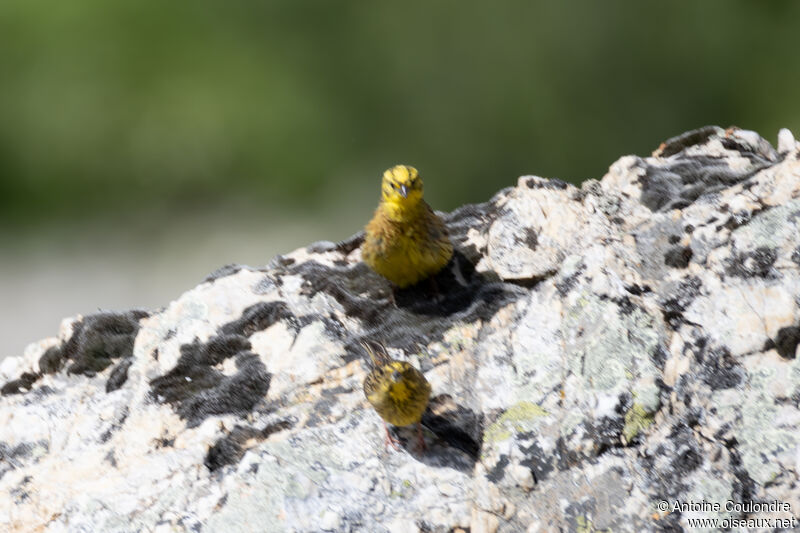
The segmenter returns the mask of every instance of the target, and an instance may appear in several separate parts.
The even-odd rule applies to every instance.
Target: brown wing
[[[449,233],[447,228],[442,219],[437,215],[435,213],[430,206],[426,203],[428,215],[426,218],[427,224],[428,237],[433,241],[438,241],[446,239],[449,241]]]
[[[368,400],[370,396],[378,390],[382,376],[382,371],[379,369],[375,369],[368,373],[363,382],[363,391]]]
[[[426,218],[426,231],[428,238],[424,241],[434,257],[440,258],[439,268],[443,267],[449,260],[453,252],[453,247],[449,237],[449,233],[447,227],[442,219],[426,204],[428,215]]]
[[[370,258],[383,253],[386,237],[385,233],[386,227],[386,222],[378,208],[374,216],[365,228],[365,237],[361,247],[362,251],[362,255],[367,262],[370,262]]]

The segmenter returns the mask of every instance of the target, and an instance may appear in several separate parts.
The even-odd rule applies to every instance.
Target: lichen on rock
[[[445,216],[457,253],[435,280],[436,290],[426,283],[396,292],[360,262],[360,233],[341,243],[318,242],[274,259],[262,269],[228,264],[157,312],[104,313],[65,320],[58,336],[32,344],[21,357],[5,359],[0,367],[0,529],[12,531],[538,531],[667,531],[688,527],[688,518],[743,516],[725,511],[694,514],[658,509],[659,501],[781,501],[800,511],[798,490],[800,367],[800,146],[786,129],[780,133],[779,151],[752,131],[707,127],[667,140],[649,157],[626,156],[611,165],[605,177],[576,186],[528,175],[484,204],[464,206]],[[384,450],[380,418],[367,405],[360,387],[366,371],[359,342],[366,338],[383,343],[393,357],[408,359],[424,372],[434,391],[423,421],[427,452],[417,450],[411,429],[394,429],[404,449]]]

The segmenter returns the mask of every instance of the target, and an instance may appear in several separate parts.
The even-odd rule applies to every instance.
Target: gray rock
[[[105,313],[65,320],[58,337],[31,344],[23,355],[0,364],[0,529],[12,531],[641,531],[689,528],[691,518],[787,518],[800,510],[800,408],[800,296],[800,146],[788,130],[781,130],[777,152],[754,132],[708,127],[667,140],[650,158],[623,156],[602,179],[578,187],[527,175],[485,204],[464,206],[446,217],[458,253],[431,290],[427,283],[398,292],[392,305],[388,284],[360,263],[359,234],[340,244],[321,242],[274,259],[265,269],[228,264],[158,312]],[[394,356],[408,359],[424,371],[435,392],[423,421],[428,451],[417,451],[412,427],[395,430],[405,448],[384,450],[381,423],[360,390],[366,369],[358,343],[365,338],[383,342]],[[726,502],[784,502],[792,512],[757,513],[726,508]]]

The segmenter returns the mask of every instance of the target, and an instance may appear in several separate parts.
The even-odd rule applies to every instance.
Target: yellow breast
[[[425,204],[417,216],[401,221],[391,220],[380,205],[366,228],[365,242],[362,246],[362,258],[368,266],[397,286],[402,288],[412,285],[439,272],[450,260],[453,250],[443,222]],[[439,238],[431,238],[434,234]]]

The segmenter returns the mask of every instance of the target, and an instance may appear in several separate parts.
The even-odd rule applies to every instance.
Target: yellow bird
[[[375,271],[399,288],[405,288],[436,274],[448,263],[453,254],[453,247],[444,223],[423,199],[423,184],[416,168],[398,164],[383,173],[381,200],[372,219],[365,228],[365,239],[361,248],[363,261]]]
[[[427,406],[431,391],[431,387],[422,373],[409,363],[392,359],[383,348],[376,351],[367,343],[362,343],[372,362],[372,368],[363,381],[363,389],[366,398],[383,420],[386,432],[385,445],[391,444],[396,450],[399,443],[390,435],[386,422],[396,426],[406,426],[416,423],[420,448],[425,450],[425,443],[419,422]]]

